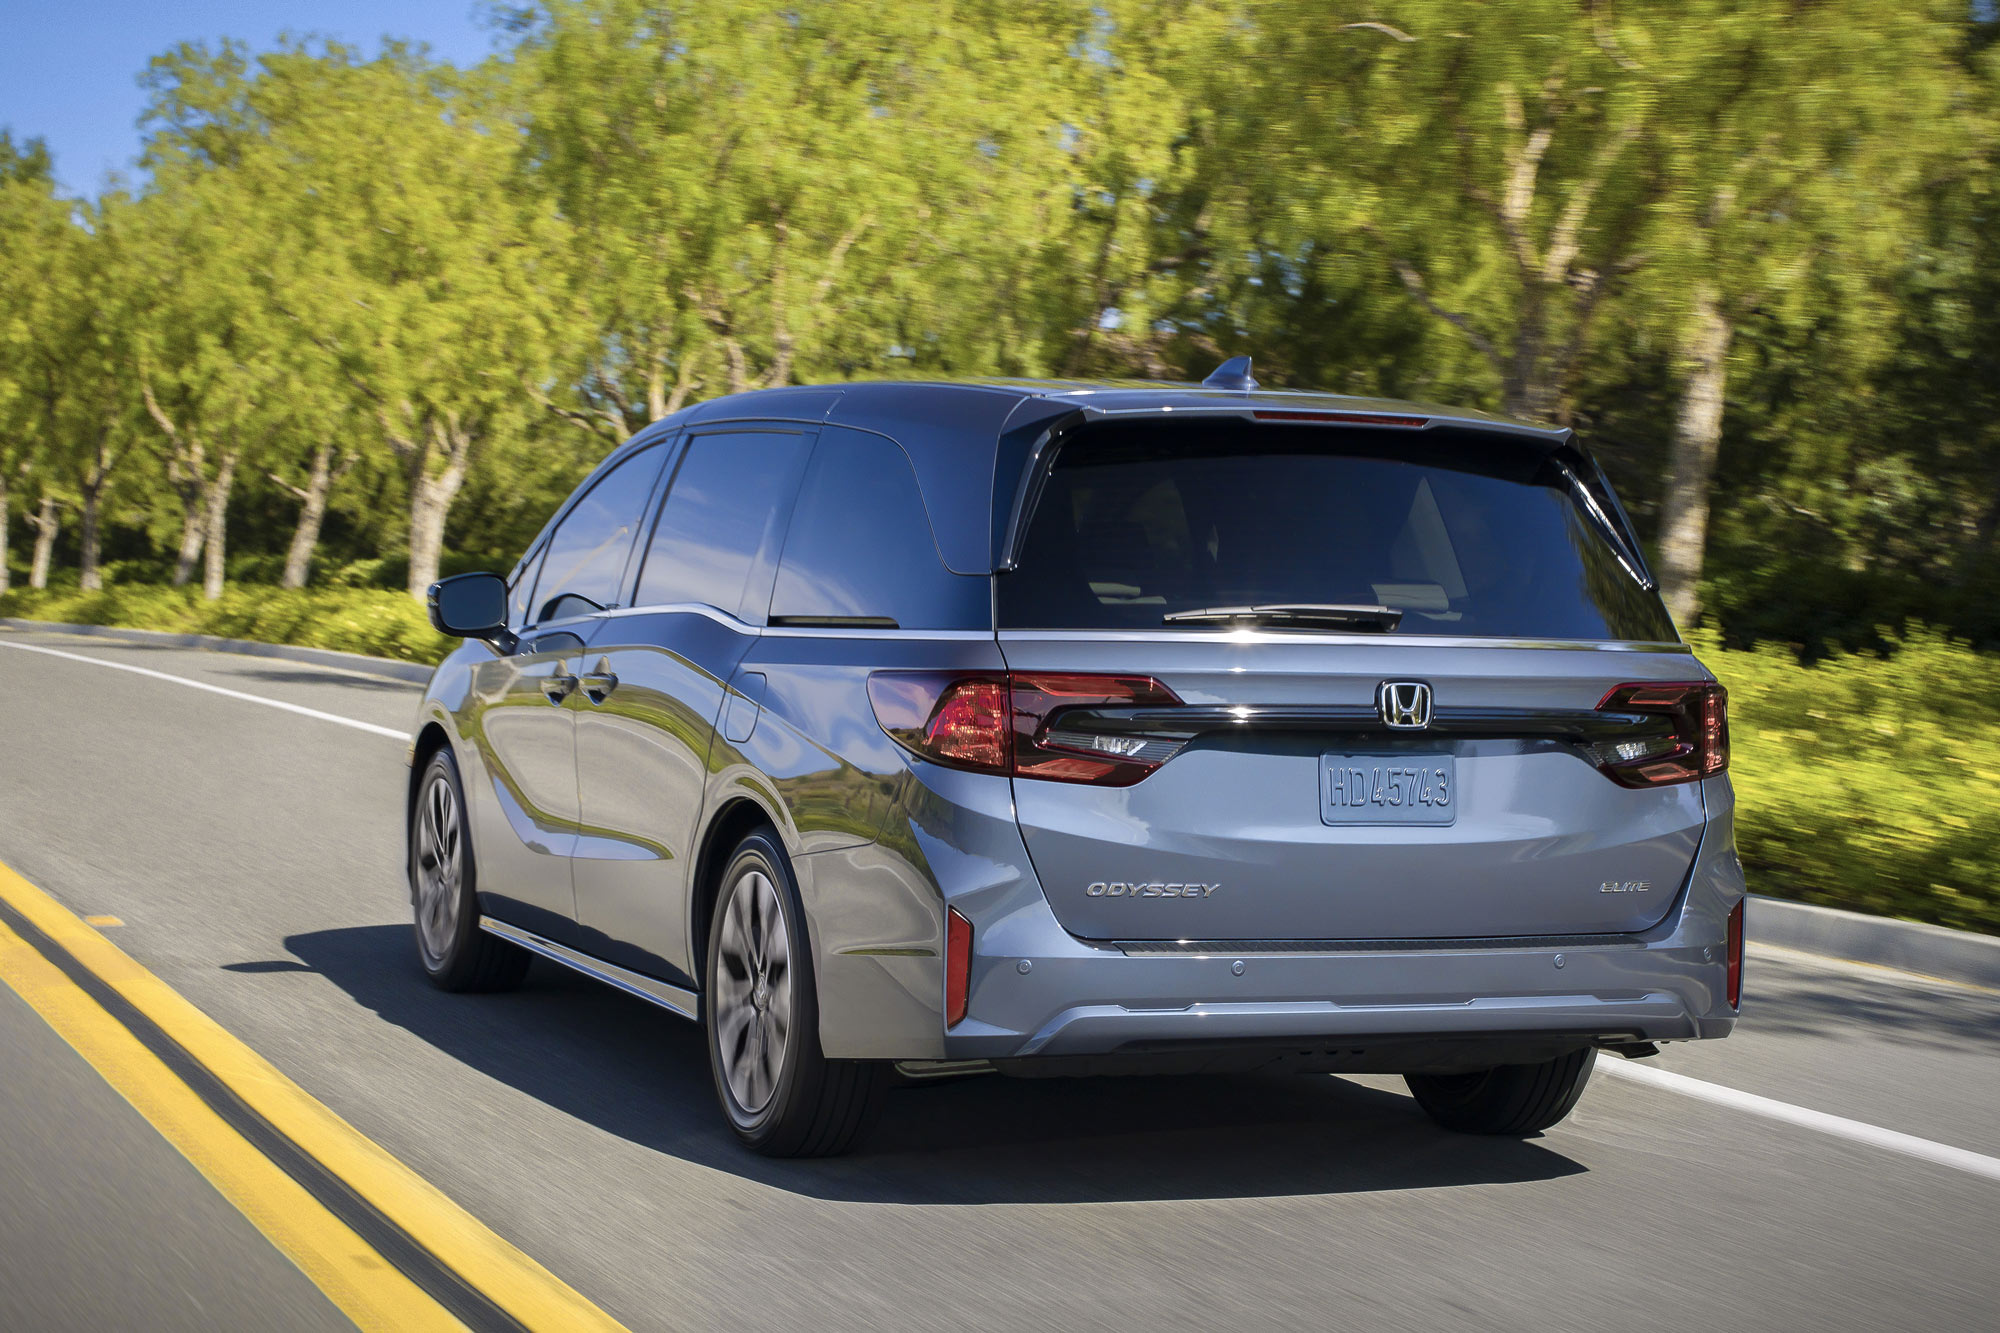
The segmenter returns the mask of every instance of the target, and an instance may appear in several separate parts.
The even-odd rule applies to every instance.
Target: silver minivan
[[[705,1024],[718,1102],[742,1142],[770,1155],[832,1154],[856,1142],[891,1083],[979,1071],[1023,1075],[1280,1070],[1403,1074],[1423,1110],[1454,1131],[1532,1135],[1569,1113],[1602,1049],[1643,1058],[1662,1042],[1726,1036],[1740,1004],[1744,881],[1733,843],[1725,692],[1675,633],[1625,510],[1571,432],[1412,403],[1258,390],[1239,360],[1200,385],[1047,382],[863,383],[736,394],[672,414],[613,452],[551,520],[510,576],[466,574],[431,588],[433,623],[468,640],[439,667],[422,704],[409,784],[409,870],[422,966],[447,991],[514,987],[539,955]]]

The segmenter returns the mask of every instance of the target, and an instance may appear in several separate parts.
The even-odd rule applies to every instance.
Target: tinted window
[[[746,588],[761,567],[763,589],[769,590],[769,565],[759,559],[774,546],[784,507],[792,495],[810,436],[773,431],[712,434],[693,437],[675,474],[645,557],[638,593],[638,604],[699,603],[744,616]]]
[[[603,608],[615,603],[628,555],[660,468],[663,451],[657,447],[648,447],[628,457],[597,479],[555,530],[548,543],[534,597],[540,611],[536,619],[546,618],[551,603],[563,596],[582,597]]]
[[[886,620],[905,628],[985,628],[991,626],[986,579],[950,574],[940,558],[917,479],[904,449],[886,437],[836,429],[826,430],[816,448],[789,527],[771,606],[772,622]]]
[[[1566,481],[1541,451],[1497,437],[1438,431],[1415,434],[1210,424],[1191,427],[1118,427],[1080,437],[1060,453],[1030,520],[1018,569],[998,579],[1000,623],[1007,628],[1161,628],[1168,613],[1214,607],[1295,604],[1380,604],[1403,612],[1399,633],[1673,641],[1676,636],[1658,598],[1626,573],[1609,543],[1572,500]]]
[[[529,623],[529,604],[541,566],[544,550],[538,549],[531,558],[525,560],[517,572],[509,591],[509,625],[517,629]]]

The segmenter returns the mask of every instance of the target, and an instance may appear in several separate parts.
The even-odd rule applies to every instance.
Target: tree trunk
[[[183,528],[171,585],[177,588],[186,586],[190,581],[205,540],[206,529],[199,491],[182,491]]]
[[[226,537],[226,512],[239,455],[232,451],[224,454],[215,477],[208,487],[208,498],[204,522],[206,551],[203,590],[204,600],[215,601],[222,596],[225,579]]]
[[[0,596],[10,591],[10,572],[8,560],[9,551],[10,503],[7,474],[4,468],[0,468]]]
[[[79,587],[81,591],[93,593],[102,590],[102,578],[100,570],[100,511],[101,489],[88,487],[83,493],[80,508],[80,542]]]
[[[307,484],[302,491],[294,491],[302,498],[302,508],[288,552],[281,585],[287,589],[299,589],[305,586],[327,507],[333,480],[332,458],[333,446],[331,441],[324,441],[315,452]]]
[[[421,601],[425,598],[429,585],[437,580],[442,548],[443,531],[450,506],[465,477],[466,465],[457,462],[436,476],[420,471],[413,478],[411,492],[408,587],[411,596]]]
[[[41,499],[38,514],[30,520],[37,528],[37,537],[34,548],[29,583],[30,588],[37,591],[46,589],[54,542],[59,530],[56,500],[45,494]]]
[[[1676,426],[1662,506],[1659,540],[1662,590],[1668,609],[1679,626],[1692,626],[1699,612],[1699,581],[1702,571],[1709,514],[1709,490],[1720,443],[1726,386],[1727,356],[1734,329],[1718,307],[1716,292],[1705,284],[1697,289],[1690,331],[1683,349],[1689,365],[1689,375]]]

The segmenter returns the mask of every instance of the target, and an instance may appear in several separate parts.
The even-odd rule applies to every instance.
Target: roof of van
[[[1413,400],[1379,398],[1300,390],[1222,390],[1187,381],[1040,379],[988,377],[957,380],[920,379],[859,381],[749,391],[707,401],[687,410],[684,420],[695,421],[778,415],[828,420],[857,420],[870,409],[888,408],[897,402],[977,395],[1068,404],[1094,415],[1163,413],[1177,410],[1216,413],[1271,411],[1334,412],[1370,416],[1423,417],[1431,425],[1460,425],[1563,441],[1571,434],[1566,428],[1545,426],[1482,411]]]
[[[1538,426],[1470,410],[1406,401],[1309,392],[1216,389],[1186,382],[989,379],[945,381],[920,379],[867,381],[753,390],[704,401],[656,423],[661,429],[736,421],[795,421],[868,430],[893,438],[903,447],[917,475],[942,556],[950,569],[963,574],[988,573],[996,566],[1019,484],[1051,428],[1066,418],[1091,420],[1225,416],[1370,428],[1370,419],[1413,432],[1440,427],[1495,433],[1553,451],[1571,437],[1567,429]]]

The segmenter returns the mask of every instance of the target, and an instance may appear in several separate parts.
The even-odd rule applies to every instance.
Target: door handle
[[[584,693],[593,705],[601,705],[619,683],[618,676],[605,670],[583,674],[580,679]]]
[[[541,687],[550,704],[561,705],[577,687],[578,681],[576,676],[568,674],[556,674],[543,678]]]

